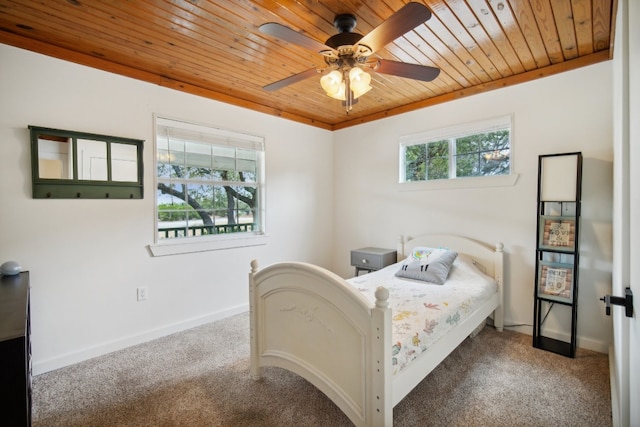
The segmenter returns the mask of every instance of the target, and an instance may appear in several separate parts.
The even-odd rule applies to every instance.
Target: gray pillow
[[[438,249],[426,247],[415,247],[401,265],[400,269],[394,274],[398,277],[413,279],[441,285],[446,281],[451,267],[457,256],[457,252],[446,249]]]

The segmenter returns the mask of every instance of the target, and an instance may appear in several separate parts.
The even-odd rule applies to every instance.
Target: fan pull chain
[[[350,79],[349,74],[349,70],[345,69],[343,72],[343,79],[345,83],[345,101],[346,113],[348,113],[352,110],[353,106],[353,93],[351,89]]]

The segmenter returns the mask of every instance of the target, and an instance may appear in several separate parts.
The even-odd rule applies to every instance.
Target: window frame
[[[267,243],[268,239],[266,232],[265,149],[265,137],[218,128],[211,125],[192,122],[163,115],[155,114],[154,119],[154,241],[149,247],[152,256],[160,256],[263,245]],[[167,239],[160,239],[158,231],[158,183],[164,180],[158,176],[158,150],[159,126],[167,126],[192,132],[199,132],[217,138],[240,141],[240,144],[228,143],[229,147],[240,148],[247,148],[240,145],[245,142],[256,147],[257,157],[256,187],[258,195],[255,219],[259,230],[248,232],[240,232],[202,235],[198,236],[178,237]],[[217,186],[227,181],[211,181],[211,185]],[[233,181],[234,185],[244,186],[241,181]],[[208,142],[215,146],[221,146],[210,140]]]
[[[519,175],[514,172],[513,115],[505,115],[487,119],[428,131],[417,134],[404,136],[399,139],[398,162],[398,190],[403,191],[430,190],[457,188],[473,188],[507,186],[515,185]],[[405,155],[406,147],[445,140],[457,139],[471,135],[505,129],[505,127],[509,127],[510,137],[510,169],[508,174],[465,177],[456,177],[455,144],[449,143],[448,178],[426,180],[406,181],[406,160]]]

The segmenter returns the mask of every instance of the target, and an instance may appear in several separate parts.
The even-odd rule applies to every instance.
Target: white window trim
[[[501,187],[514,186],[519,178],[519,174],[513,174],[507,175],[497,175],[477,177],[464,177],[452,179],[444,179],[425,181],[414,181],[397,183],[397,189],[399,192],[418,191],[425,191],[451,189],[489,188],[494,187]]]
[[[401,137],[398,152],[398,180],[397,187],[398,191],[424,191],[448,189],[479,188],[514,186],[520,175],[514,172],[514,164],[513,160],[514,146],[510,143],[511,162],[510,167],[511,173],[507,175],[498,175],[475,177],[461,177],[435,180],[415,181],[402,181],[404,172],[403,157],[404,147],[431,140],[441,140],[473,134],[479,131],[488,132],[493,128],[502,128],[506,123],[510,125],[512,142],[514,133],[513,114],[447,127]],[[451,152],[448,160],[452,161]]]
[[[154,140],[153,144],[154,196],[154,243],[147,245],[152,256],[164,256],[218,250],[266,245],[270,237],[265,233],[266,225],[265,213],[266,209],[265,184],[265,174],[264,167],[260,168],[259,190],[260,200],[260,210],[261,232],[251,233],[236,233],[212,236],[204,236],[192,238],[158,239],[157,208],[157,203],[155,199],[155,191],[158,185],[157,166],[157,138],[156,131],[158,124],[167,123],[174,125],[178,122],[187,129],[196,130],[201,127],[210,129],[214,128],[219,131],[221,136],[234,137],[240,136],[245,137],[254,143],[265,142],[263,137],[216,128],[210,125],[193,123],[163,115],[154,114]]]
[[[148,246],[150,251],[153,256],[161,256],[183,254],[226,249],[247,247],[264,245],[268,244],[269,236],[265,234],[253,234],[235,233],[230,235],[220,236],[214,239],[208,237],[208,236],[195,239],[197,241],[187,241],[190,239],[174,239],[166,241],[163,240],[156,244],[151,244]]]

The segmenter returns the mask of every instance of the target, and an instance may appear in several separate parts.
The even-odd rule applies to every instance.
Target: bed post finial
[[[504,246],[504,244],[500,242],[499,242],[497,243],[496,244],[496,252],[503,252]]]
[[[375,303],[376,307],[381,308],[387,308],[389,304],[388,302],[389,294],[389,290],[384,287],[380,286],[376,289],[375,293],[376,301]]]
[[[251,268],[251,273],[256,273],[258,270],[258,261],[255,259],[253,259],[250,264]]]

